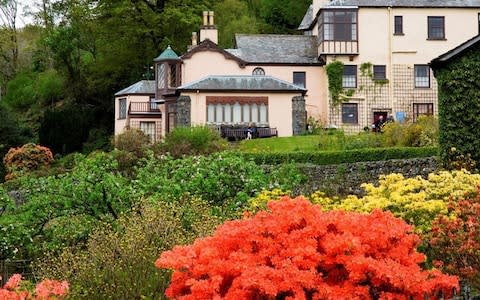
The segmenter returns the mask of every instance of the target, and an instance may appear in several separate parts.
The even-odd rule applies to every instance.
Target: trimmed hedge
[[[282,153],[242,153],[245,159],[252,160],[259,164],[265,164],[270,165],[275,164],[279,164],[287,162],[292,163],[310,163],[318,165],[324,165],[359,162],[366,161],[378,161],[394,159],[402,159],[437,156],[438,154],[438,147],[393,147],[391,148],[372,148],[355,150],[341,151],[300,152]]]

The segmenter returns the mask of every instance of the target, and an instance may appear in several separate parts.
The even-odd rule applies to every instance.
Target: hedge
[[[280,153],[241,153],[245,159],[256,161],[257,164],[269,164],[267,165],[286,163],[310,163],[318,165],[324,165],[359,162],[366,161],[378,161],[394,159],[405,159],[423,157],[438,156],[438,147],[392,147],[390,148],[372,148],[355,150],[339,151],[302,152]]]

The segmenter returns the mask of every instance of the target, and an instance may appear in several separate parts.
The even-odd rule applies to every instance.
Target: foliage
[[[444,161],[447,168],[448,169],[456,170],[465,169],[472,172],[476,171],[478,169],[476,168],[477,164],[475,160],[474,161],[470,153],[464,154],[460,152],[454,147],[453,147],[449,149]]]
[[[77,151],[81,151],[84,143],[89,138],[89,131],[93,126],[95,118],[94,111],[89,107],[77,105],[69,105],[64,107],[49,109],[45,111],[39,131],[39,139],[40,143],[49,147],[54,153],[65,154],[71,153]]]
[[[46,250],[56,251],[66,246],[82,243],[96,224],[101,221],[110,222],[116,219],[122,213],[130,209],[134,200],[139,198],[127,179],[117,172],[118,165],[112,156],[102,153],[95,153],[87,157],[80,155],[75,155],[75,163],[71,172],[53,176],[36,178],[31,176],[21,177],[0,186],[0,202],[4,208],[0,220],[0,259],[11,258],[34,258],[41,255]]]
[[[464,155],[470,154],[477,163],[480,161],[480,139],[478,139],[477,129],[480,127],[480,106],[477,102],[472,100],[480,97],[480,91],[476,85],[478,75],[476,71],[480,66],[480,58],[477,54],[478,46],[476,46],[462,54],[462,55],[450,60],[447,66],[435,69],[435,74],[437,81],[439,94],[438,98],[440,135],[439,140],[441,156],[446,165],[450,164],[448,151],[453,147]]]
[[[384,126],[382,131],[386,146],[398,146],[415,147],[436,146],[438,143],[438,121],[432,116],[419,116],[416,122],[410,123],[387,122]]]
[[[265,298],[314,299],[337,299],[349,295],[350,299],[423,299],[425,294],[435,297],[438,290],[450,294],[453,288],[458,288],[458,278],[444,275],[437,271],[424,271],[417,265],[425,260],[424,255],[415,251],[420,239],[411,232],[411,227],[401,220],[395,218],[389,213],[376,211],[368,215],[338,211],[325,213],[302,198],[293,199],[285,198],[281,201],[274,201],[269,204],[270,211],[261,211],[253,218],[227,222],[218,228],[212,237],[197,239],[193,245],[176,247],[171,251],[163,252],[155,264],[159,268],[173,269],[172,282],[165,294],[170,298],[197,299],[261,299]]]
[[[192,127],[182,127],[176,128],[171,132],[166,135],[165,140],[161,147],[164,151],[176,158],[186,155],[207,155],[215,152],[224,151],[227,147],[227,141],[221,138],[220,134],[218,132],[207,126],[194,126]]]
[[[279,184],[273,179],[271,183],[268,177],[256,164],[237,155],[226,153],[220,153],[208,157],[198,156],[193,156],[175,160],[168,156],[164,156],[157,158],[150,158],[146,163],[145,167],[139,168],[136,180],[137,190],[146,195],[156,194],[159,198],[167,200],[177,199],[186,194],[217,204],[231,201],[238,205],[242,205],[248,198],[270,184],[274,186]]]
[[[316,151],[302,152],[302,151],[286,153],[266,153],[262,152],[258,153],[242,153],[243,157],[248,160],[253,160],[258,164],[265,164],[270,165],[281,164],[286,162],[295,163],[310,163],[320,165],[336,164],[357,162],[366,161],[376,161],[394,159],[401,159],[436,156],[438,149],[435,147],[397,147],[393,148],[370,148],[354,150],[338,151]]]
[[[376,209],[389,210],[396,216],[415,226],[416,231],[421,232],[426,232],[430,231],[432,220],[439,215],[449,215],[448,208],[448,199],[453,196],[456,200],[467,192],[473,192],[478,184],[480,184],[480,174],[471,174],[464,170],[461,171],[443,171],[429,174],[428,179],[424,179],[419,176],[412,178],[405,178],[400,174],[381,175],[378,186],[368,183],[362,184],[366,194],[361,198],[351,195],[345,198],[330,198],[326,197],[322,194],[313,194],[311,197],[312,202],[320,204],[325,210],[340,209],[348,211],[370,212]]]
[[[115,149],[117,149],[121,151],[125,151],[133,154],[136,159],[143,158],[146,154],[146,150],[150,144],[150,140],[149,136],[145,134],[142,130],[133,128],[124,131],[123,133],[119,134],[114,137],[114,145]]]
[[[221,222],[221,218],[213,216],[209,205],[197,199],[184,198],[176,202],[164,202],[151,199],[151,203],[145,202],[141,205],[136,206],[133,211],[122,215],[113,225],[101,222],[89,237],[85,247],[72,246],[64,249],[60,255],[51,254],[42,258],[40,263],[36,264],[39,273],[50,278],[66,278],[71,285],[70,297],[74,299],[161,299],[170,279],[170,272],[156,269],[153,263],[160,252],[170,249],[177,244],[191,243],[195,238],[204,236],[211,233],[217,224]]]
[[[11,148],[4,157],[3,162],[8,172],[5,180],[9,180],[28,172],[38,169],[42,167],[47,167],[51,164],[53,160],[53,156],[51,151],[46,147],[40,145],[36,145],[32,143],[28,143],[18,148]]]
[[[343,91],[343,82],[342,84],[344,64],[339,61],[334,61],[329,63],[325,68],[328,79],[328,87],[332,103],[333,106],[337,106],[343,102],[343,97],[340,96]]]
[[[69,284],[65,281],[57,281],[46,279],[40,282],[34,287],[30,282],[23,280],[21,274],[15,274],[9,278],[3,288],[0,287],[0,299],[11,300],[19,299],[18,300],[24,299],[27,300],[58,300],[65,299],[69,289]]]
[[[438,267],[451,274],[455,274],[469,281],[472,287],[480,291],[480,222],[479,218],[480,212],[480,190],[477,189],[476,193],[467,194],[464,198],[457,200],[451,199],[449,206],[449,210],[451,217],[439,216],[435,219],[432,225],[432,230],[427,236],[431,247],[429,255],[432,260],[437,260]]]

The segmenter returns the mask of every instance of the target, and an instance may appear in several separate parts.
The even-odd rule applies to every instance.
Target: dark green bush
[[[173,131],[166,135],[164,143],[161,144],[161,149],[176,158],[186,155],[206,155],[225,150],[228,145],[227,141],[221,137],[219,133],[213,129],[206,126],[196,126],[192,127],[179,127],[174,129]]]
[[[402,159],[435,156],[438,154],[438,147],[398,147],[396,148],[371,148],[355,150],[341,151],[304,152],[280,153],[244,153],[242,154],[246,159],[255,161],[258,164],[280,164],[288,162],[295,163],[310,163],[320,165],[347,163],[351,163],[363,161],[374,161],[394,159]]]
[[[439,135],[440,155],[445,165],[449,168],[451,163],[449,153],[450,149],[455,148],[458,153],[467,157],[469,153],[479,166],[480,158],[480,140],[478,132],[480,125],[480,90],[477,85],[480,80],[478,71],[480,68],[480,57],[478,53],[480,47],[477,45],[462,55],[451,59],[445,67],[434,67],[436,77],[438,84],[439,97],[438,97],[440,137]]]

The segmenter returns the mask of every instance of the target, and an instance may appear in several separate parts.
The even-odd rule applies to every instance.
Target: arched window
[[[252,73],[252,75],[257,76],[264,76],[265,74],[265,72],[263,68],[258,67],[254,69]]]

